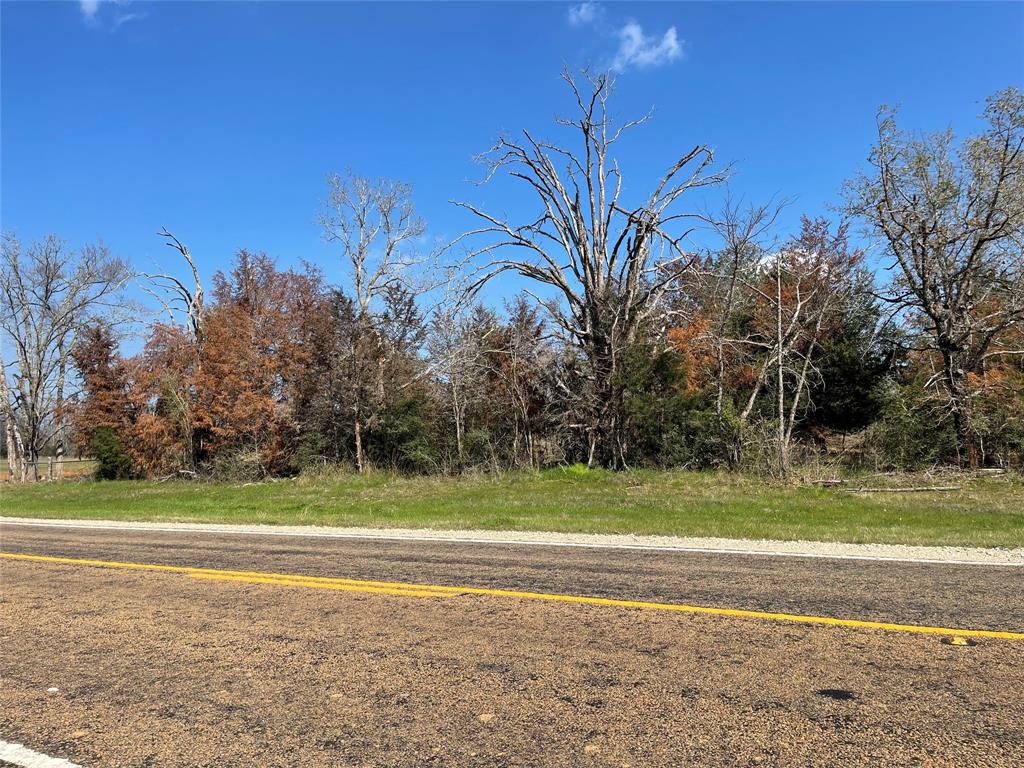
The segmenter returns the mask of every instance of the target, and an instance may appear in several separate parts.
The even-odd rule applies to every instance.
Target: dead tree
[[[971,375],[983,372],[987,360],[999,356],[1024,354],[1024,350],[1003,343],[1024,320],[1024,94],[1011,87],[988,98],[984,114],[988,127],[956,148],[952,131],[925,135],[912,135],[896,128],[895,111],[883,109],[878,118],[878,140],[869,157],[870,170],[848,184],[847,208],[879,236],[893,263],[894,277],[886,300],[907,314],[909,322],[924,328],[921,349],[938,357],[940,372],[932,381],[945,398],[953,418],[961,463],[974,467],[980,462],[979,440],[973,419]]]
[[[132,273],[124,262],[111,256],[107,248],[101,245],[88,245],[75,252],[56,236],[51,235],[23,250],[14,236],[4,236],[0,261],[0,330],[15,351],[9,374],[4,360],[2,396],[8,443],[15,451],[12,466],[19,470],[11,475],[23,480],[37,480],[39,476],[39,458],[45,446],[53,445],[58,459],[58,476],[64,453],[65,429],[64,423],[71,352],[77,333],[97,311],[113,314],[123,308],[115,299]]]
[[[749,283],[764,255],[772,251],[771,230],[788,200],[744,207],[730,196],[719,211],[707,213],[705,217],[711,230],[720,240],[721,246],[710,254],[698,268],[701,289],[698,295],[696,312],[706,319],[706,331],[699,343],[712,352],[714,362],[715,408],[720,425],[726,434],[726,393],[731,387],[728,380],[731,366],[737,361],[749,357],[750,334],[742,334],[737,326],[741,318],[750,314],[751,298]],[[737,429],[729,450],[729,461],[733,467],[740,465],[742,447],[742,436]],[[749,416],[752,403],[739,419],[741,429]]]
[[[388,365],[393,353],[382,327],[391,300],[400,292],[414,295],[434,287],[421,281],[421,272],[435,254],[418,250],[418,240],[426,233],[426,224],[415,214],[411,189],[407,184],[389,180],[372,180],[349,173],[347,175],[333,174],[328,177],[329,197],[320,218],[326,240],[339,246],[351,285],[354,314],[354,328],[359,337],[354,346],[362,357],[369,353],[371,365],[354,365],[352,416],[356,469],[363,473],[366,464],[363,443],[364,428],[375,420],[384,400]]]
[[[202,325],[203,321],[204,293],[198,269],[188,247],[183,243],[165,227],[157,234],[167,240],[166,245],[176,250],[184,260],[189,268],[192,276],[192,285],[190,286],[180,279],[168,273],[143,273],[143,277],[150,281],[151,286],[142,285],[143,289],[158,301],[172,324],[176,324],[178,315],[184,313],[184,324],[196,346],[201,346],[203,335]]]
[[[769,270],[774,290],[754,287],[760,297],[772,307],[773,323],[769,351],[761,371],[774,367],[776,394],[776,420],[775,471],[782,478],[789,477],[794,430],[799,414],[807,406],[812,377],[817,376],[815,358],[823,341],[838,325],[852,298],[861,287],[863,252],[847,248],[846,228],[841,225],[834,236],[828,230],[827,221],[805,221],[803,235],[773,257]],[[743,412],[748,417],[756,395],[756,388]]]
[[[7,381],[7,364],[3,354],[2,345],[2,339],[0,339],[0,416],[4,420],[5,445],[8,462],[9,480],[13,482],[25,482],[27,478],[27,466],[21,432],[16,426],[16,410]]]
[[[444,406],[451,416],[455,440],[454,466],[460,469],[464,467],[466,458],[465,443],[466,421],[470,397],[469,392],[481,366],[485,351],[480,343],[494,330],[489,328],[482,339],[474,336],[472,323],[467,315],[467,308],[454,299],[444,309],[435,313],[431,324],[426,346],[429,357],[433,362],[435,375],[441,386]]]
[[[685,275],[695,256],[685,248],[686,221],[698,215],[678,211],[677,205],[687,191],[723,182],[726,171],[711,171],[713,151],[701,144],[678,157],[647,197],[630,205],[621,199],[622,174],[610,151],[626,130],[645,122],[651,115],[617,125],[607,112],[612,83],[610,75],[584,75],[581,83],[568,72],[562,74],[574,97],[577,117],[556,120],[558,125],[574,130],[578,143],[572,147],[543,141],[524,130],[521,139],[502,138],[484,157],[489,164],[488,178],[502,171],[527,184],[540,206],[537,217],[517,223],[464,202],[455,203],[485,223],[462,237],[485,243],[473,247],[472,255],[483,260],[472,284],[473,291],[503,272],[514,272],[534,282],[536,290],[527,291],[546,309],[561,336],[581,351],[587,363],[588,412],[585,416],[589,462],[624,468],[626,455],[622,394],[616,382],[622,351],[637,342],[647,322],[659,312],[666,293]]]
[[[202,366],[202,349],[205,336],[204,332],[205,314],[204,300],[205,295],[199,270],[189,248],[164,226],[157,234],[166,240],[166,245],[178,252],[188,268],[191,276],[191,281],[181,279],[168,272],[142,274],[147,282],[140,284],[141,289],[157,300],[171,328],[183,328],[193,376],[198,374]],[[164,394],[172,399],[179,421],[178,425],[183,443],[184,472],[194,471],[202,445],[201,435],[197,437],[194,402],[194,393],[191,387],[179,381],[175,386],[168,387]]]

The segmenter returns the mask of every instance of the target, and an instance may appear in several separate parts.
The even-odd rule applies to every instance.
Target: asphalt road
[[[945,645],[942,636],[494,595],[360,586],[355,580],[607,598],[977,630],[1024,632],[1024,569],[1018,568],[452,543],[82,530],[2,525],[2,553],[289,575],[289,582],[196,577],[177,571],[127,569],[65,562],[0,559],[0,738],[87,765],[481,765],[1021,765],[1024,759],[1024,641],[981,638],[971,648]],[[329,588],[309,577],[347,579]]]

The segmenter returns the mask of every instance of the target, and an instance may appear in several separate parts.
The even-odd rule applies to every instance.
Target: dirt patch
[[[294,587],[203,582],[183,576],[5,561],[2,568],[0,736],[88,766],[449,766],[908,765],[1017,766],[1024,757],[1024,703],[1017,692],[1024,669],[1024,642],[985,641],[967,649],[944,645],[937,638],[582,605],[565,605],[483,596],[428,598],[336,592]],[[854,691],[852,699],[820,695],[825,690]]]

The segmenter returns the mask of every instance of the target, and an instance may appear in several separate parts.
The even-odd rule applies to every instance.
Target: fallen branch
[[[871,493],[875,492],[890,493],[913,492],[927,492],[932,491],[937,492],[956,491],[961,490],[961,486],[957,485],[953,486],[927,486],[896,488],[887,488],[883,487],[875,488],[857,488],[845,489],[850,492],[855,493]]]

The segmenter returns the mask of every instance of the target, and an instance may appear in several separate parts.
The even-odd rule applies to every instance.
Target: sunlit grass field
[[[65,478],[90,478],[96,470],[96,461],[91,459],[65,459],[63,473]],[[8,460],[0,457],[0,482],[6,482],[10,476],[10,469]],[[40,475],[45,477],[50,466],[45,458],[40,462]]]
[[[332,473],[254,484],[171,481],[160,483],[141,481],[103,482],[71,481],[20,486],[5,484],[0,491],[0,511],[8,516],[126,520],[510,530],[644,534],[792,540],[1024,547],[1024,484],[1018,476],[956,479],[962,490],[947,492],[857,494],[838,489],[786,486],[744,476],[720,473],[634,471],[617,473],[570,468],[498,476],[406,477],[385,473],[356,474]]]

